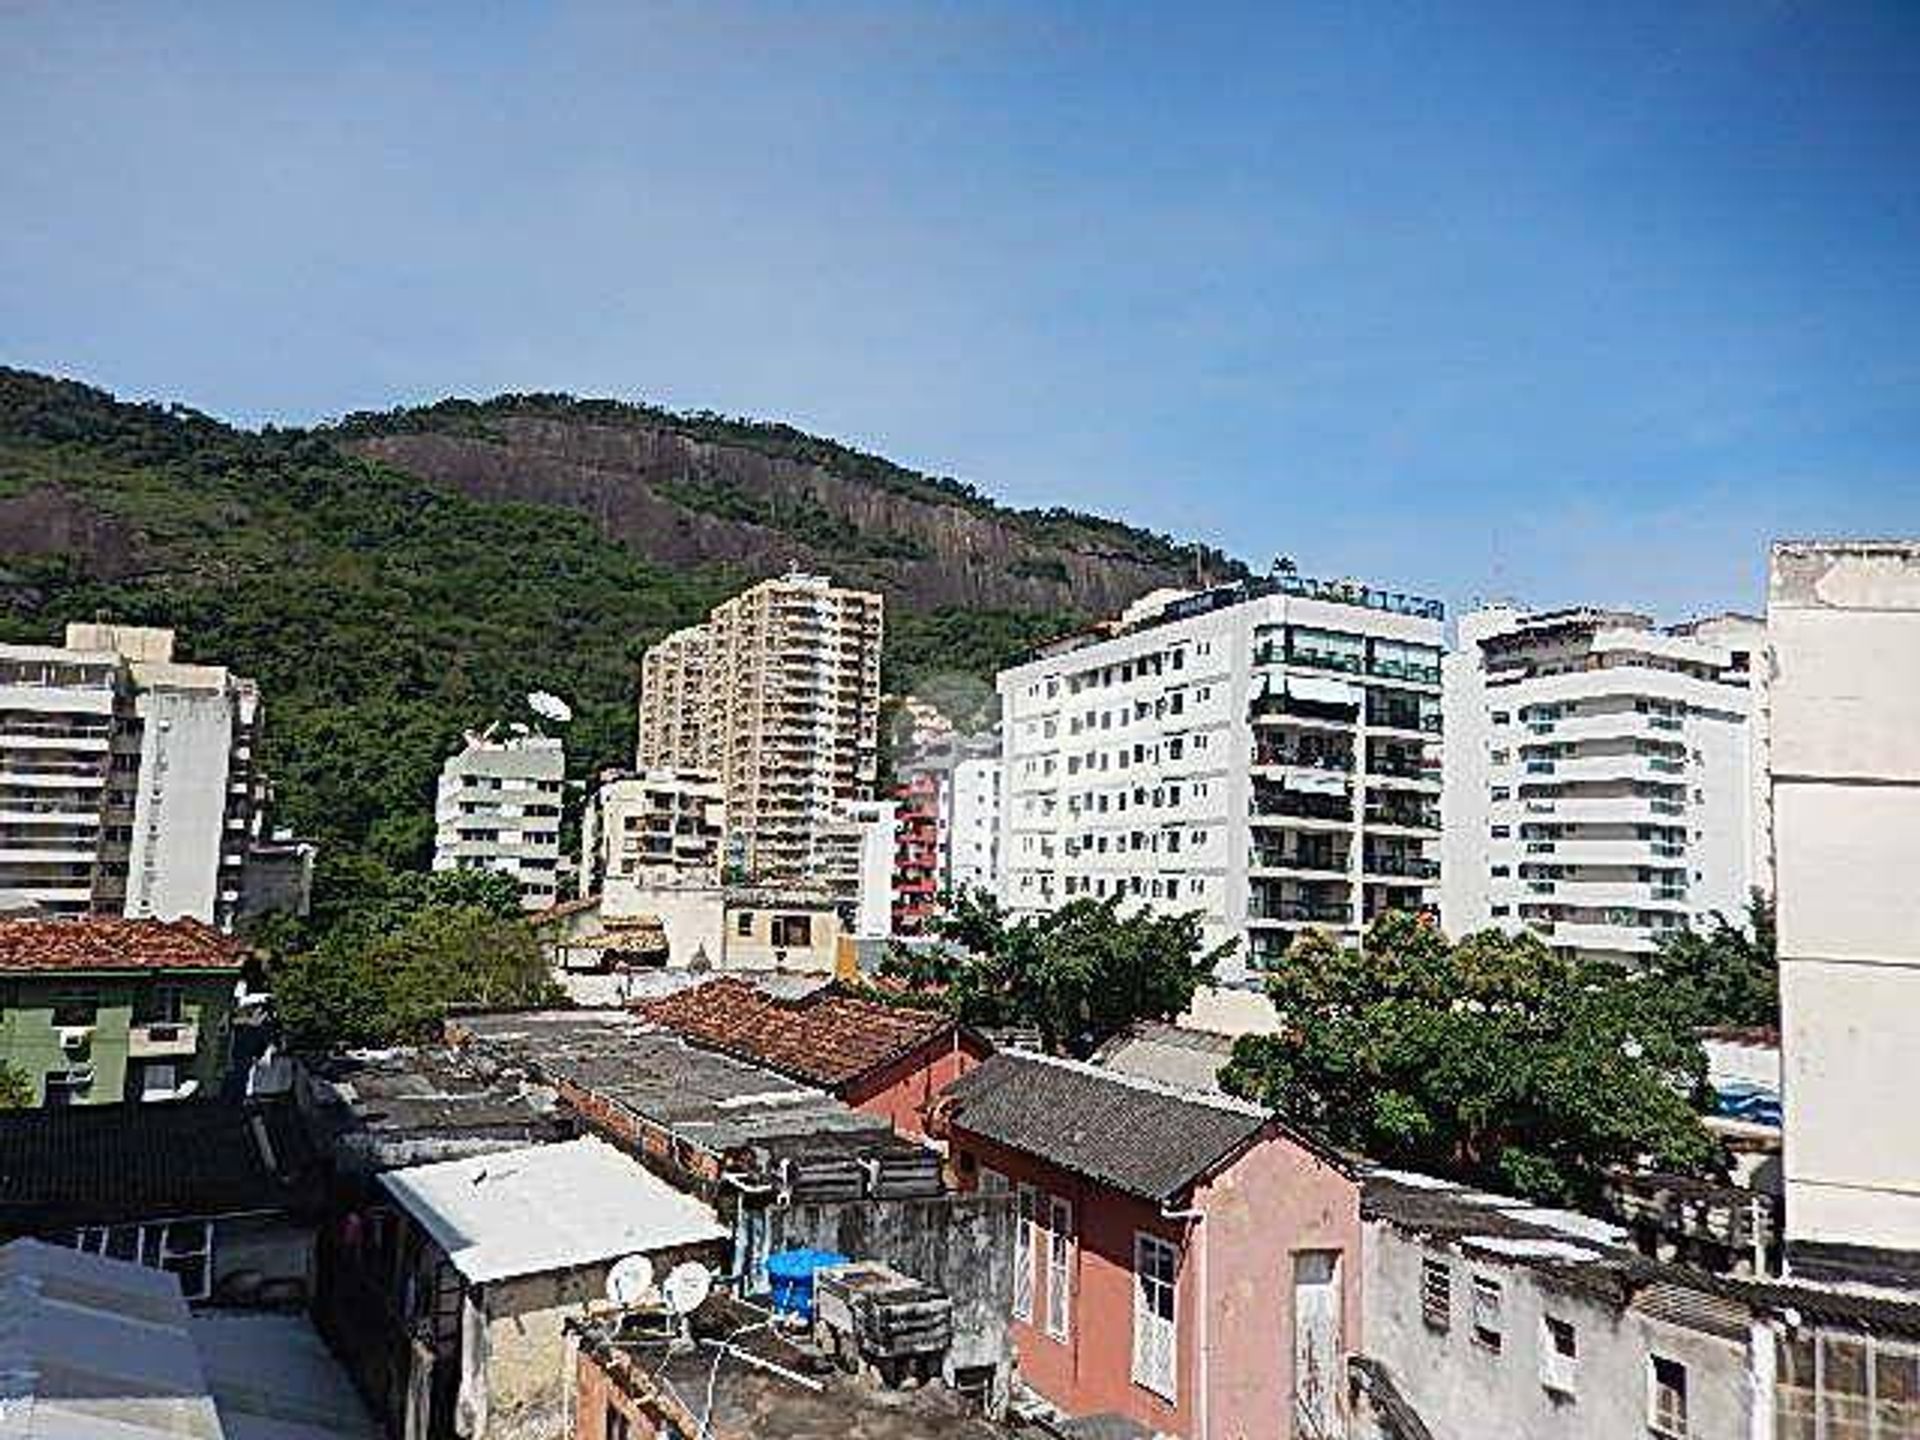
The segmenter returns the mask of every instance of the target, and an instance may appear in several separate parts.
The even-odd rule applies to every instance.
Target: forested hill
[[[986,674],[1034,641],[1177,575],[1181,556],[1172,542],[1094,519],[1008,512],[969,491],[785,429],[552,397],[446,404],[314,430],[241,431],[183,408],[125,404],[83,385],[0,367],[0,640],[52,641],[68,619],[99,616],[176,627],[184,658],[225,663],[262,681],[267,702],[269,755],[285,821],[328,846],[328,868],[420,865],[430,850],[433,777],[463,728],[508,714],[529,688],[565,695],[579,717],[566,733],[573,774],[631,760],[636,659],[647,644],[746,581],[799,561],[880,586],[889,594],[888,682],[899,688],[936,669]],[[657,456],[629,479],[608,457],[632,452]],[[597,489],[577,493],[555,478],[589,472]]]

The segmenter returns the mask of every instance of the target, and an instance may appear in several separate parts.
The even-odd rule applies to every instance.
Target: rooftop
[[[559,1010],[460,1016],[450,1027],[462,1041],[555,1082],[565,1082],[708,1153],[722,1156],[749,1150],[768,1156],[841,1144],[856,1147],[899,1144],[884,1120],[858,1112],[828,1093],[758,1065],[696,1045],[625,1010]]]
[[[643,1413],[677,1427],[664,1433],[706,1434],[713,1440],[758,1440],[772,1435],[791,1440],[1004,1440],[1007,1431],[975,1415],[967,1399],[938,1382],[911,1389],[886,1389],[842,1372],[804,1342],[773,1334],[764,1327],[737,1333],[765,1316],[724,1296],[715,1296],[691,1316],[698,1347],[670,1352],[657,1333],[644,1337],[620,1333],[609,1323],[582,1326],[581,1346],[620,1391],[638,1401]],[[720,1354],[715,1342],[733,1337],[730,1353]]]
[[[381,1176],[381,1184],[447,1254],[453,1267],[472,1284],[575,1269],[635,1253],[659,1252],[722,1240],[729,1234],[709,1207],[678,1191],[603,1140],[586,1138],[392,1171]]]
[[[1196,1093],[1092,1065],[1024,1052],[999,1052],[948,1087],[956,1127],[1144,1199],[1165,1202],[1249,1145],[1275,1121],[1264,1109],[1224,1096]]]
[[[694,1041],[826,1088],[839,1088],[897,1062],[953,1032],[956,1024],[942,1013],[886,1004],[829,991],[796,1003],[775,998],[745,980],[725,976],[637,1006],[639,1014]]]
[[[1234,1044],[1233,1036],[1159,1021],[1142,1021],[1104,1044],[1093,1058],[1096,1064],[1122,1074],[1147,1079],[1188,1091],[1217,1092],[1219,1072],[1231,1057]]]
[[[72,919],[0,919],[0,973],[110,973],[143,970],[178,971],[191,970],[238,971],[243,963],[243,949],[236,941],[203,922],[188,918],[167,921],[105,917]]]
[[[0,1227],[23,1230],[292,1208],[303,1202],[316,1157],[290,1104],[247,1106],[211,1099],[151,1104],[120,1104],[0,1111]]]

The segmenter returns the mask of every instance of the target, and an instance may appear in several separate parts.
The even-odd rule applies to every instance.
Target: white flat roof
[[[629,1253],[645,1253],[725,1239],[729,1234],[709,1207],[680,1192],[605,1141],[590,1137],[558,1144],[538,1146],[387,1172],[380,1179],[399,1205],[433,1237],[462,1276],[474,1283],[575,1269],[612,1260]]]

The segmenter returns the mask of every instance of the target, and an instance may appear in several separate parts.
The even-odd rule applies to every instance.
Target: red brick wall
[[[863,1078],[859,1085],[842,1090],[842,1098],[861,1111],[887,1119],[897,1132],[912,1138],[925,1138],[927,1117],[933,1104],[945,1087],[974,1067],[989,1051],[986,1044],[961,1032],[935,1041],[883,1070]]]

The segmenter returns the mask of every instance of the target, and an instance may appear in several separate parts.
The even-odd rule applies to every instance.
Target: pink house
[[[1360,1335],[1360,1225],[1358,1184],[1335,1154],[1292,1132],[1257,1107],[1219,1095],[1183,1091],[1082,1063],[1018,1052],[997,1053],[948,1088],[947,1125],[956,1172],[964,1188],[1015,1190],[1022,1219],[1013,1260],[1014,1334],[1021,1381],[1068,1417],[1121,1416],[1152,1432],[1204,1440],[1315,1440],[1346,1434],[1345,1361]]]

